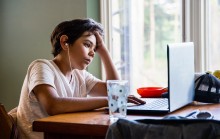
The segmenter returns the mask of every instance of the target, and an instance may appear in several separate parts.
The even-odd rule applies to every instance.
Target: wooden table
[[[81,138],[79,139],[86,138],[105,138],[106,133],[111,122],[109,119],[109,115],[102,109],[93,111],[85,112],[81,112],[65,114],[55,115],[57,116],[52,116],[37,120],[33,122],[33,131],[44,132],[44,138],[47,139],[64,139]],[[187,114],[196,109],[198,109],[202,111],[207,111],[211,112],[214,116],[214,119],[219,120],[220,120],[220,104],[209,104],[195,103],[195,102],[174,112],[169,114],[169,115],[174,114],[178,115],[183,116]],[[126,119],[132,120],[141,119],[159,119],[163,118],[164,115],[157,116],[143,115],[128,115]]]

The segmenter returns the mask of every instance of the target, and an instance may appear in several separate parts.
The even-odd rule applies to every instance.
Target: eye
[[[90,48],[92,46],[88,43],[84,43],[84,45],[86,48]]]

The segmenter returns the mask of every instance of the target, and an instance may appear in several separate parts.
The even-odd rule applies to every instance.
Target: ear
[[[60,38],[60,44],[63,50],[68,50],[69,44],[68,46],[67,40],[68,42],[68,36],[64,35],[63,34]]]

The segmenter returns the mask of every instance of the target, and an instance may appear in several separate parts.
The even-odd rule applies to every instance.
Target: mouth
[[[90,59],[85,59],[85,61],[88,65],[91,61]]]

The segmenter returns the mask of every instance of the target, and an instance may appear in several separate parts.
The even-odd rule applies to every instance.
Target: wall
[[[0,86],[1,90],[0,95],[0,102],[4,104],[7,110],[9,110],[14,107],[18,105],[19,100],[20,92],[27,69],[29,64],[34,60],[40,58],[52,59],[50,42],[49,38],[52,31],[55,26],[61,21],[76,18],[83,18],[90,17],[99,20],[98,0],[93,0],[93,2],[90,0],[22,0],[1,0],[0,3],[0,49],[1,47],[0,56]],[[99,59],[97,57],[94,62],[88,70],[96,76],[100,77],[100,70],[96,70],[100,65]]]
[[[91,17],[97,21],[100,22],[100,12],[99,8],[100,10],[99,0],[87,0],[87,16],[90,17]],[[92,63],[88,68],[88,71],[92,73],[95,76],[101,79],[101,64],[100,60],[96,54],[95,57]],[[97,68],[98,67],[100,68]]]

